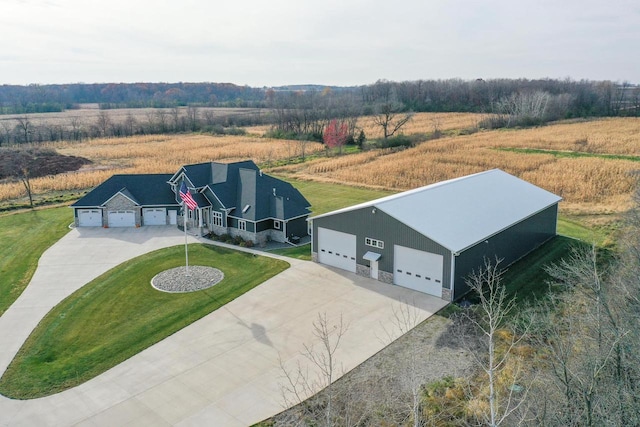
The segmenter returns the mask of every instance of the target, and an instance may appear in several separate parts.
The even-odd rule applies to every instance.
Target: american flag
[[[180,197],[182,200],[190,210],[194,210],[198,207],[196,202],[191,195],[184,181],[183,181],[181,185],[179,193]]]

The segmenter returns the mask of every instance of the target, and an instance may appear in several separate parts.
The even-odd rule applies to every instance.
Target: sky
[[[394,0],[108,0],[0,0],[0,84],[104,83],[109,82],[225,82],[256,87],[296,84],[354,85],[369,84],[381,79],[396,81],[425,79],[556,78],[623,81],[640,84],[640,1],[636,0]]]

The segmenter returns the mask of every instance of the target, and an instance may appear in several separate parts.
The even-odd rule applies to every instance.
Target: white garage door
[[[441,255],[413,249],[397,245],[394,245],[394,283],[398,285],[440,297],[442,296],[443,256]]]
[[[166,208],[144,208],[143,213],[144,225],[166,225]]]
[[[318,227],[318,261],[323,264],[329,265],[353,272],[356,272],[356,236],[350,234]]]
[[[78,210],[78,220],[79,226],[83,227],[98,226],[102,226],[102,211],[99,209],[88,209],[86,210]]]
[[[108,211],[108,223],[109,227],[135,227],[135,215],[134,211],[130,210],[121,210],[117,211]]]

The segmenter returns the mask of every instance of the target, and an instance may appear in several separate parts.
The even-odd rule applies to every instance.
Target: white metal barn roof
[[[460,252],[533,215],[560,201],[561,197],[498,169],[483,172],[437,183],[313,217],[310,220],[368,207],[379,209],[420,233],[454,252]]]

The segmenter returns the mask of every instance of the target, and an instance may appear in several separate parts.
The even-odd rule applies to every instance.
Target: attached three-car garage
[[[556,235],[557,214],[560,197],[498,169],[495,169],[434,184],[309,218],[312,232],[312,258],[317,262],[389,283],[409,288],[451,301],[462,297],[468,290],[466,280],[469,274],[483,264],[485,258],[501,258],[505,267],[524,256]]]
[[[175,226],[177,214],[180,204],[167,182],[173,176],[169,174],[140,174],[138,175],[114,175],[87,194],[71,206],[75,213],[75,224],[79,227],[89,227],[93,226],[106,227],[135,227],[155,225],[167,225],[168,221]]]

